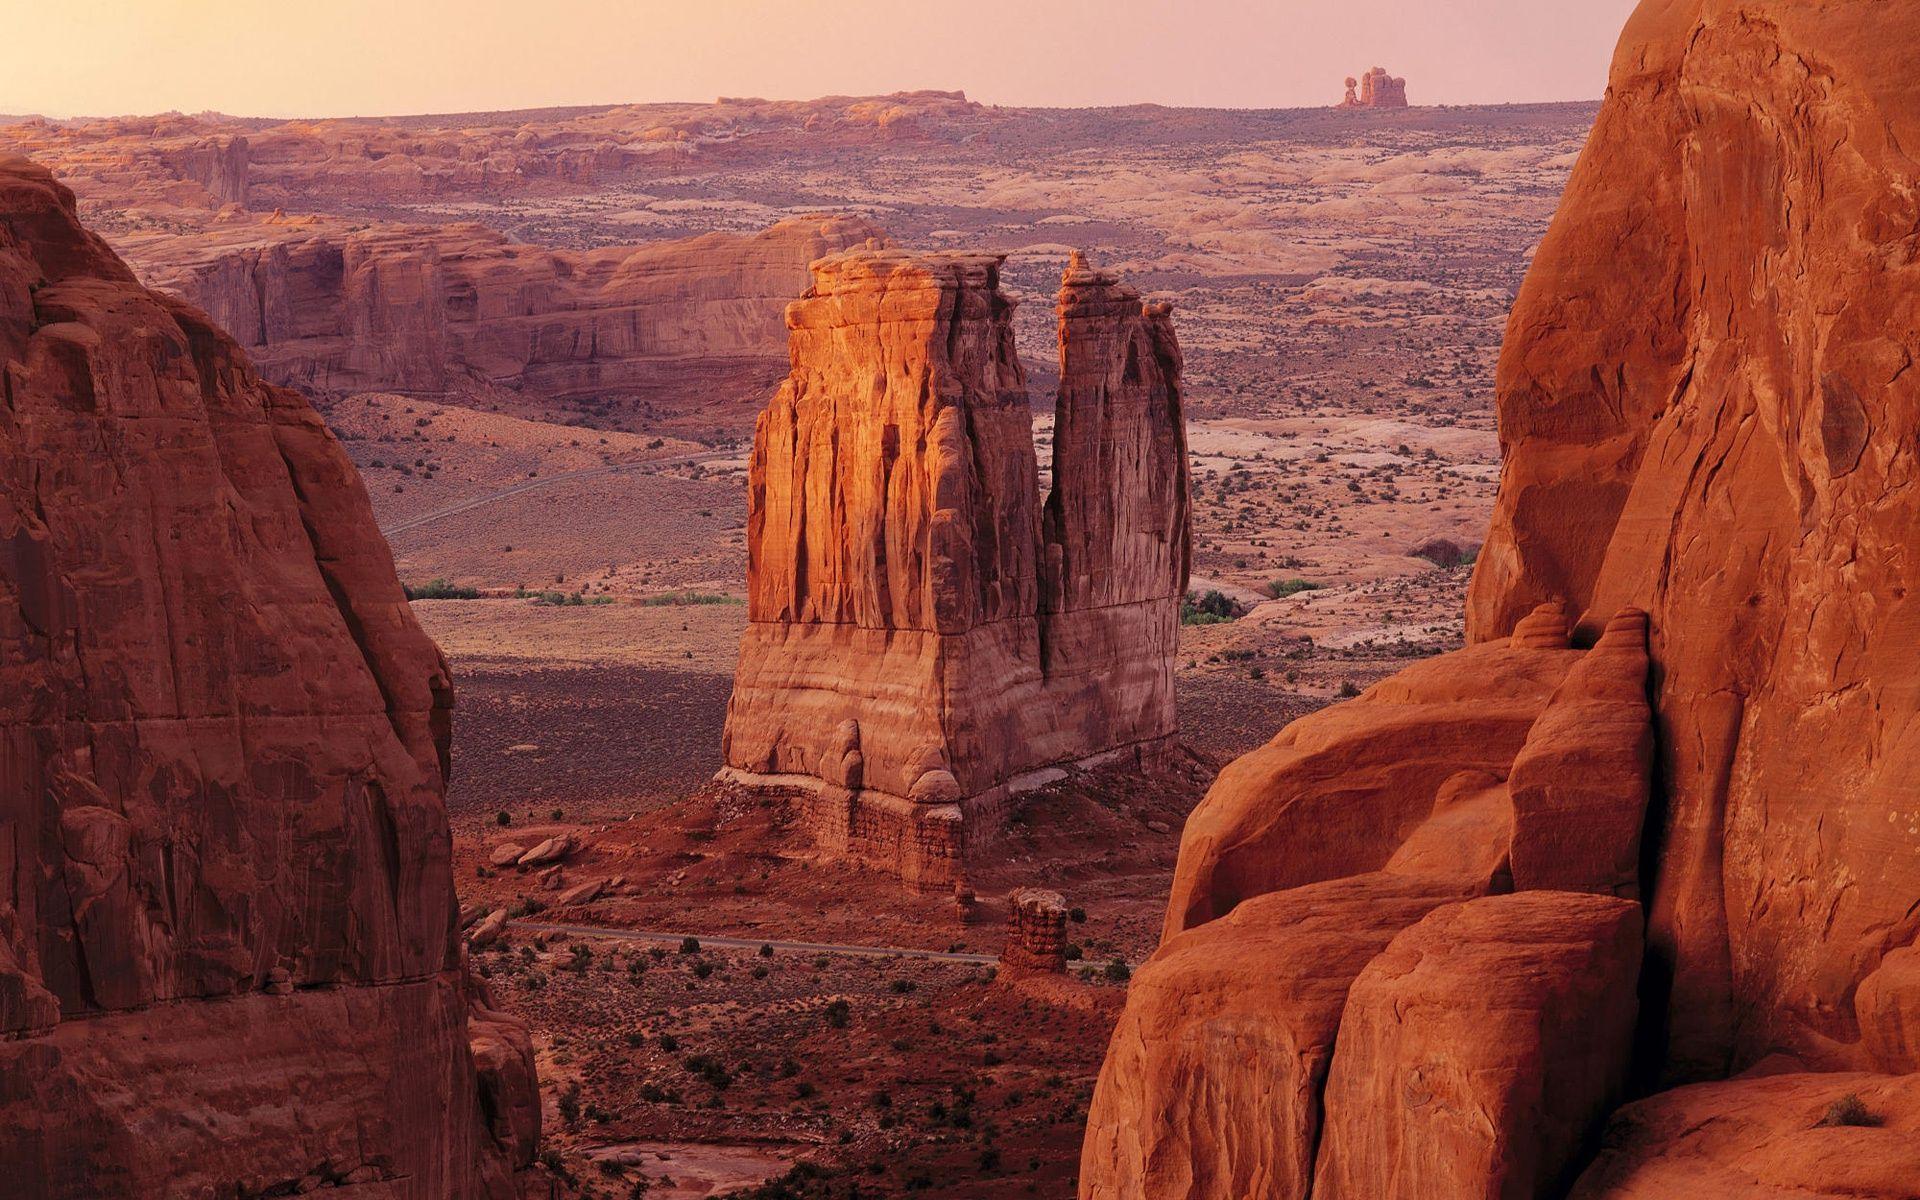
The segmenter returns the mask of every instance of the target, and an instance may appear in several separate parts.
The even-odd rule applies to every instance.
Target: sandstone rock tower
[[[1404,670],[1355,700],[1308,717],[1227,769],[1187,825],[1161,949],[1137,975],[1092,1104],[1081,1175],[1084,1200],[1628,1198],[1909,1197],[1920,1177],[1920,673],[1909,632],[1920,625],[1920,371],[1920,211],[1912,146],[1920,143],[1920,0],[1865,6],[1797,0],[1645,0],[1623,37],[1603,111],[1512,313],[1498,378],[1503,484],[1468,602],[1469,648]]]
[[[11,159],[0,163],[0,822],[0,1190],[31,1200],[140,1200],[161,1195],[272,1196],[323,1187],[362,1200],[510,1197],[514,1168],[531,1160],[540,1117],[525,1029],[489,1011],[460,961],[443,794],[451,697],[445,663],[411,617],[353,467],[303,399],[262,383],[237,347],[193,308],[147,290],[75,217],[73,196],[38,166]]]
[[[1345,80],[1346,94],[1337,108],[1404,108],[1409,107],[1404,78],[1390,76],[1384,68],[1376,66],[1357,79],[1350,77]]]
[[[804,787],[814,830],[826,847],[887,869],[928,890],[952,886],[968,850],[994,835],[1009,797],[1047,768],[1096,758],[1163,755],[1177,733],[1171,670],[1189,558],[1188,487],[1178,348],[1167,305],[1151,303],[1075,256],[1059,292],[1061,373],[1051,491],[1042,504],[1025,379],[1013,347],[1012,303],[999,289],[1000,257],[865,249],[815,262],[813,289],[788,310],[793,371],[758,422],[749,494],[749,618],[724,741],[732,778]]]

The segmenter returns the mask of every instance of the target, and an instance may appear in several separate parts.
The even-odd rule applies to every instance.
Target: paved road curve
[[[444,518],[559,482],[631,471],[645,471],[735,456],[736,451],[710,451],[676,457],[611,464],[534,478],[514,486],[392,523],[381,528],[382,535],[389,538]]]

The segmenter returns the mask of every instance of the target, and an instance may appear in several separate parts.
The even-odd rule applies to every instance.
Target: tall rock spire
[[[1062,378],[1052,488],[1042,511],[1025,380],[1013,345],[1013,302],[999,290],[999,256],[867,250],[820,260],[809,295],[788,309],[793,370],[758,424],[749,488],[749,618],[724,745],[730,773],[751,783],[781,776],[814,791],[813,826],[827,846],[893,869],[922,887],[945,887],[963,872],[966,849],[992,836],[1007,797],[1038,769],[1113,753],[1160,754],[1175,734],[1171,664],[1189,553],[1185,445],[1178,380],[1180,357],[1166,305],[1150,305],[1075,255],[1059,298]]]

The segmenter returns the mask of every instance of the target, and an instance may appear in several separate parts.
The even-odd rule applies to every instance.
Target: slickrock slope
[[[1661,976],[1671,975],[1671,1068],[1677,1077],[1714,1076],[1783,1049],[1822,1066],[1864,1066],[1854,988],[1920,930],[1920,709],[1909,630],[1920,620],[1920,506],[1912,448],[1920,429],[1920,263],[1916,248],[1920,90],[1910,66],[1920,49],[1920,4],[1838,5],[1693,0],[1644,5],[1626,30],[1607,106],[1514,310],[1498,391],[1506,477],[1468,607],[1471,637],[1491,640],[1544,595],[1566,598],[1586,629],[1624,603],[1651,613],[1665,815],[1650,938]]]
[[[1916,440],[1920,440],[1920,212],[1911,147],[1920,144],[1920,0],[1850,6],[1806,0],[1645,0],[1623,37],[1607,105],[1514,310],[1500,371],[1500,429],[1507,460],[1496,520],[1473,581],[1469,649],[1409,669],[1351,703],[1308,718],[1224,772],[1187,827],[1163,946],[1139,977],[1093,1102],[1082,1170],[1083,1197],[1552,1197],[1595,1151],[1592,1129],[1625,1080],[1742,1077],[1654,1095],[1620,1111],[1573,1194],[1581,1199],[1915,1196],[1915,1075],[1914,1053],[1920,1003],[1920,689],[1915,686]],[[1258,969],[1236,976],[1225,966],[1310,925],[1291,900],[1383,868],[1403,877],[1454,880],[1516,895],[1440,909],[1388,948],[1329,1009],[1340,1049],[1323,1098],[1317,1061],[1254,1031],[1291,1013]],[[1480,923],[1494,903],[1633,911],[1649,906],[1645,959],[1617,940],[1577,986],[1549,959],[1579,940]],[[1301,1091],[1326,1112],[1316,1179],[1289,1165],[1231,1174],[1243,1147],[1292,1129],[1299,1162]],[[1621,1017],[1638,973],[1642,1003],[1632,1062]],[[1570,620],[1584,655],[1545,634]],[[1200,1023],[1140,1039],[1181,1011]]]
[[[412,619],[352,465],[299,396],[262,383],[237,347],[195,309],[146,289],[75,217],[73,196],[35,165],[0,161],[0,641],[0,878],[0,1151],[9,1193],[36,1200],[287,1194],[320,1186],[367,1199],[512,1196],[514,1168],[531,1160],[539,1123],[526,1030],[491,1009],[461,964],[443,799],[451,697],[445,663]]]
[[[1051,495],[1041,504],[1025,381],[1013,347],[1012,304],[999,290],[999,257],[864,250],[816,262],[814,289],[788,310],[793,371],[758,424],[749,488],[749,620],[725,732],[725,760],[740,779],[807,784],[815,793],[811,818],[824,844],[937,889],[961,876],[968,846],[991,836],[1008,795],[1036,770],[1102,755],[1157,756],[1176,734],[1171,668],[1189,552],[1185,444],[1178,380],[1179,356],[1168,312],[1074,258],[1060,292],[1062,382]]]
[[[652,245],[568,251],[515,242],[481,225],[355,227],[327,218],[232,217],[188,235],[130,235],[125,241],[149,283],[185,296],[236,337],[275,383],[334,391],[449,392],[473,385],[512,388],[555,400],[648,396],[670,386],[683,394],[752,389],[777,370],[785,335],[783,308],[807,286],[809,262],[880,236],[874,226],[852,217],[789,218],[755,235],[717,233]]]
[[[1622,1109],[1607,1134],[1605,1149],[1570,1194],[1570,1200],[1907,1200],[1920,1188],[1920,1075],[1891,1076],[1851,1073],[1773,1075],[1687,1086],[1664,1092]],[[1836,1105],[1852,1113],[1857,1123],[1836,1122]]]

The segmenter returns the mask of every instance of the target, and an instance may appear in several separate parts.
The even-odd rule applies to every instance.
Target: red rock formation
[[[1044,768],[1103,755],[1158,755],[1176,734],[1171,671],[1188,544],[1185,449],[1178,383],[1179,358],[1168,312],[1076,260],[1061,290],[1062,373],[1052,491],[1041,514],[1027,394],[994,256],[861,251],[815,263],[813,291],[789,310],[793,371],[759,422],[749,484],[749,619],[725,736],[725,759],[738,779],[808,784],[814,825],[828,847],[869,860],[929,889],[951,887],[969,845],[992,836],[1008,795]]]
[[[1468,773],[1491,773],[1494,783],[1502,781],[1550,698],[1580,654],[1567,648],[1564,622],[1557,610],[1547,609],[1520,637],[1417,664],[1345,704],[1333,706],[1294,723],[1267,745],[1229,764],[1186,824],[1166,918],[1166,937],[1221,916],[1248,898],[1308,883],[1382,869],[1434,810],[1449,781]],[[1497,844],[1504,858],[1506,837]]]
[[[1611,801],[1633,801],[1617,773],[1590,780],[1588,763],[1630,764],[1647,736],[1644,704],[1636,727],[1620,694],[1636,665],[1645,688],[1644,619],[1623,613],[1608,643],[1584,654],[1566,647],[1565,610],[1545,604],[1507,639],[1415,665],[1352,701],[1304,719],[1224,772],[1187,824],[1162,946],[1137,981],[1096,1091],[1082,1163],[1082,1197],[1306,1197],[1312,1187],[1325,1058],[1302,1055],[1299,1041],[1258,1038],[1227,1043],[1196,1065],[1184,1014],[1234,1013],[1222,1028],[1238,1028],[1256,1012],[1281,1023],[1297,1019],[1293,999],[1271,996],[1266,976],[1288,955],[1312,959],[1339,986],[1318,992],[1312,1027],[1329,1048],[1342,1024],[1347,986],[1401,931],[1437,906],[1514,887],[1518,863],[1539,861],[1537,824],[1518,821],[1520,763],[1531,763],[1530,786],[1551,797],[1574,796],[1594,829],[1618,833]],[[1565,1115],[1538,1125],[1530,1159],[1511,1168],[1516,1182],[1556,1176],[1625,1079],[1632,1025],[1588,1025],[1594,1058],[1582,1060],[1560,1033],[1534,1042],[1461,1042],[1436,1005],[1393,1036],[1375,1036],[1363,1073],[1371,1080],[1445,1072],[1425,1048],[1453,1043],[1453,1069],[1474,1078],[1514,1071],[1541,1087],[1553,1076],[1566,1099]],[[1443,986],[1491,998],[1510,985],[1507,1010],[1560,1014],[1571,974],[1615,1006],[1632,995],[1640,958],[1622,949],[1624,903],[1559,894],[1498,911],[1539,931],[1541,964],[1497,985],[1474,975],[1500,958],[1462,950]],[[1407,1196],[1475,1195],[1463,1143],[1431,1129],[1400,1169],[1380,1156],[1413,1144],[1350,1115],[1338,1172],[1347,1196],[1369,1195],[1388,1172]],[[1311,936],[1339,896],[1338,920],[1378,942],[1349,960],[1296,940]],[[1597,925],[1588,965],[1552,955],[1570,913],[1613,913]],[[1501,945],[1500,922],[1447,916],[1439,926]],[[1503,1092],[1479,1096],[1482,1112],[1504,1111],[1502,1130],[1539,1116],[1501,1108]],[[1433,898],[1411,914],[1394,899],[1408,893]],[[1610,869],[1616,846],[1604,841],[1595,859]],[[1273,1104],[1256,1100],[1265,1088],[1277,1088]],[[1649,800],[1643,775],[1637,805]]]
[[[149,291],[76,219],[72,194],[31,163],[0,163],[0,613],[0,832],[0,1153],[12,1194],[35,1200],[272,1194],[330,1184],[362,1197],[508,1197],[513,1168],[530,1160],[538,1122],[525,1029],[484,1009],[461,964],[443,803],[450,695],[445,663],[412,619],[352,465],[298,395],[262,384],[238,348],[197,310]]]
[[[1376,66],[1357,79],[1349,77],[1345,80],[1346,95],[1337,108],[1407,108],[1406,79],[1390,76],[1383,68]]]
[[[515,242],[481,225],[383,226],[353,232],[339,220],[230,220],[184,235],[129,235],[124,248],[140,260],[144,279],[202,307],[248,349],[273,382],[319,390],[442,393],[476,385],[522,389],[553,400],[649,396],[667,389],[755,393],[783,362],[784,308],[807,285],[810,261],[878,237],[878,230],[856,217],[787,219],[754,236],[719,233],[659,244],[566,251]]]
[[[1513,312],[1499,377],[1500,429],[1507,460],[1495,520],[1473,584],[1468,616],[1473,639],[1496,638],[1544,595],[1568,598],[1585,631],[1625,603],[1651,613],[1664,812],[1650,936],[1661,976],[1672,975],[1670,1064],[1676,1077],[1713,1076],[1781,1049],[1827,1067],[1867,1066],[1852,994],[1880,961],[1920,933],[1920,725],[1907,628],[1920,616],[1920,504],[1910,446],[1920,433],[1920,376],[1911,370],[1920,311],[1912,146],[1920,143],[1920,106],[1908,66],[1920,48],[1920,5],[1691,0],[1643,5],[1624,36],[1606,106]]]
[[[1291,1019],[1293,1002],[1199,960],[1192,948],[1287,936],[1313,880],[1371,870],[1522,890],[1504,903],[1623,906],[1582,892],[1648,897],[1651,918],[1638,1047],[1671,1078],[1757,1067],[1745,1078],[1662,1093],[1620,1112],[1577,1200],[1914,1196],[1917,1080],[1915,1061],[1920,893],[1920,696],[1912,652],[1920,386],[1912,369],[1920,320],[1920,202],[1912,186],[1920,104],[1908,65],[1920,49],[1920,0],[1865,6],[1797,0],[1646,0],[1626,30],[1601,118],[1513,313],[1500,373],[1500,432],[1508,456],[1496,519],[1472,585],[1469,649],[1405,671],[1355,702],[1301,722],[1224,773],[1187,828],[1165,940],[1120,1026],[1090,1117],[1082,1196],[1302,1197],[1308,1182],[1293,1166],[1231,1176],[1221,1153],[1294,1129],[1318,1064],[1276,1040],[1230,1033]],[[1518,971],[1477,951],[1551,956],[1558,935],[1476,931],[1462,905],[1391,949],[1346,1004],[1337,1043],[1355,1062],[1332,1083],[1317,1195],[1552,1196],[1575,1141],[1628,1066],[1619,1018],[1634,963],[1624,949],[1590,958],[1606,967],[1577,988],[1549,965]],[[1167,1013],[1234,1011],[1202,1066]],[[1563,603],[1590,651],[1531,650]],[[1468,1122],[1394,1107],[1394,1082],[1404,1105],[1456,1094]],[[1507,831],[1505,880],[1487,845]],[[1533,1091],[1569,1107],[1523,1113]],[[1769,1075],[1798,1064],[1834,1074]]]
[[[1853,1073],[1776,1075],[1689,1086],[1668,1091],[1621,1109],[1607,1132],[1606,1146],[1570,1194],[1569,1200],[1909,1200],[1920,1180],[1920,1074],[1897,1077]],[[1855,1102],[1854,1125],[1834,1121]]]
[[[999,960],[1002,973],[1064,973],[1067,969],[1065,929],[1069,914],[1065,900],[1059,893],[1036,888],[1020,888],[1008,895],[1008,924],[1006,941]]]
[[[1653,735],[1648,697],[1648,621],[1645,613],[1629,608],[1611,620],[1595,646],[1574,665],[1531,729],[1508,774],[1514,822],[1511,868],[1514,886],[1521,891],[1541,888],[1608,893],[1638,900],[1642,825],[1652,784]]]
[[[1633,1035],[1643,919],[1639,905],[1624,900],[1541,891],[1491,897],[1440,909],[1402,933],[1360,973],[1348,997],[1324,1094],[1325,1115],[1312,1194],[1316,1200],[1473,1200],[1561,1195],[1604,1117],[1624,1092]]]
[[[1150,1197],[1305,1198],[1310,1185],[1321,1120],[1321,1092],[1350,985],[1399,933],[1438,907],[1470,897],[1476,889],[1463,882],[1368,873],[1251,898],[1224,917],[1168,939],[1135,976],[1093,1098],[1082,1157],[1080,1195],[1085,1200],[1143,1200]]]
[[[93,122],[55,122],[37,118],[0,126],[0,144],[13,153],[30,154],[57,168],[64,182],[119,208],[158,208],[214,211],[228,205],[247,206],[250,181],[250,142],[239,122],[221,126],[176,115]]]

